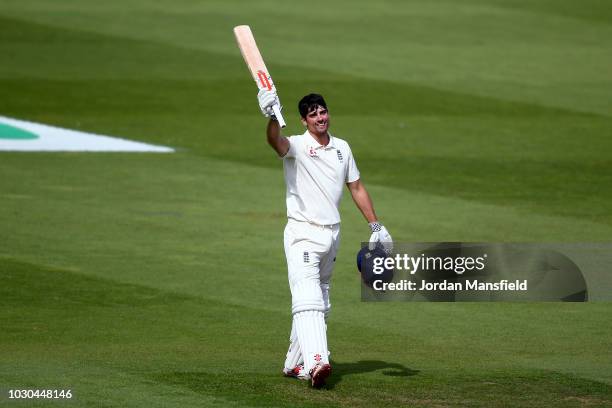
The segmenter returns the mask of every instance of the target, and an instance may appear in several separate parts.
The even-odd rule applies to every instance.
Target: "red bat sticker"
[[[261,84],[263,88],[267,88],[268,90],[272,90],[272,86],[269,80],[268,76],[265,72],[260,70],[261,71],[257,71],[257,75]]]

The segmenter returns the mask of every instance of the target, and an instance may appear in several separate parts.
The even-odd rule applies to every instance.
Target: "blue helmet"
[[[368,245],[363,246],[357,255],[357,266],[364,284],[371,288],[375,281],[379,280],[386,283],[391,282],[393,278],[394,269],[390,268],[384,268],[384,261],[380,266],[383,270],[379,273],[374,272],[374,259],[381,258],[385,259],[389,256],[378,243],[374,250],[369,250]]]

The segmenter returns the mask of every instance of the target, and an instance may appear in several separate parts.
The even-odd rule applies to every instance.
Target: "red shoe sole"
[[[314,372],[311,379],[312,383],[312,387],[317,388],[319,388],[325,384],[325,380],[331,375],[331,366],[328,364],[323,364],[318,370]]]

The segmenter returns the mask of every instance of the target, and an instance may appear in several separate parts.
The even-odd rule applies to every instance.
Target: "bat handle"
[[[274,114],[281,128],[284,128],[286,125],[285,121],[282,115],[279,104],[276,104],[272,106],[272,107]]]

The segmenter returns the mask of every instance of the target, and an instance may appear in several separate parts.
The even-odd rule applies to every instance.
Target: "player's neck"
[[[326,131],[323,133],[317,133],[310,130],[308,130],[309,133],[320,145],[325,146],[330,143],[330,136],[328,132]]]

